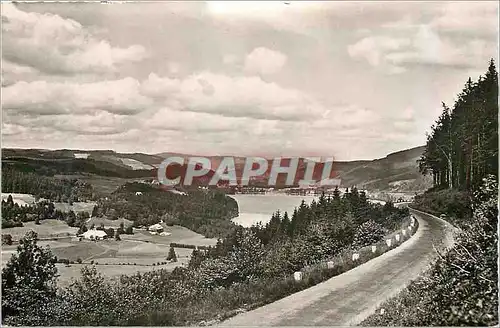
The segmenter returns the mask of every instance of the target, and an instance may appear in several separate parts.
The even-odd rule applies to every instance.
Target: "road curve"
[[[431,215],[411,209],[412,214],[416,217],[420,225],[415,235],[398,247],[347,272],[314,286],[257,309],[237,315],[219,324],[221,326],[342,326],[358,324],[377,309],[382,302],[395,295],[422,272],[436,255],[434,247],[438,248],[451,246],[453,242],[453,226],[445,221]]]

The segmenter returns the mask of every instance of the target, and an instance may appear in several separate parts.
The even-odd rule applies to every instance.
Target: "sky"
[[[478,2],[351,2],[343,1],[321,2],[304,1],[300,2],[143,2],[129,3],[2,3],[2,147],[58,149],[111,149],[116,151],[149,153],[172,152],[206,155],[273,156],[322,156],[345,160],[381,158],[392,152],[425,144],[425,134],[441,112],[441,101],[451,105],[469,77],[476,79],[487,70],[490,58],[498,59],[498,5],[496,1]]]

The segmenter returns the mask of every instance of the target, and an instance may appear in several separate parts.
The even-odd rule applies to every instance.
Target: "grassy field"
[[[67,203],[54,202],[55,209],[56,209],[60,210],[64,212],[68,212],[71,210],[75,212],[75,213],[84,211],[89,213],[90,214],[91,214],[94,207],[97,203],[95,202],[74,202],[72,206]]]
[[[100,273],[105,277],[114,278],[112,277],[117,277],[123,274],[127,275],[131,275],[135,274],[139,272],[145,272],[162,269],[171,270],[181,264],[177,263],[171,263],[163,265],[156,266],[124,265],[95,265],[96,269]],[[81,274],[81,270],[84,266],[89,264],[72,264],[68,266],[61,264],[57,264],[57,268],[59,273],[58,285],[61,287],[65,287],[69,285],[72,280],[79,278]]]
[[[171,226],[166,230],[172,234],[168,236],[152,235],[144,230],[136,230],[134,235],[121,235],[122,241],[117,241],[113,239],[95,242],[87,240],[79,241],[76,237],[63,237],[53,240],[42,240],[38,242],[42,246],[48,246],[58,259],[66,259],[73,261],[82,260],[84,264],[71,264],[67,266],[63,264],[57,264],[60,276],[59,283],[63,287],[69,284],[73,278],[78,278],[83,265],[97,264],[97,270],[107,277],[111,277],[123,274],[133,274],[137,272],[144,272],[162,268],[170,270],[180,265],[188,265],[192,249],[174,248],[179,262],[158,265],[165,262],[171,243],[177,243],[199,245],[212,245],[216,244],[216,239],[208,239],[188,229],[178,226]],[[69,227],[63,222],[55,220],[43,220],[41,225],[36,225],[30,221],[23,227],[3,229],[3,233],[10,233],[14,236],[14,240],[18,240],[26,232],[30,229],[37,231],[40,237],[53,236],[54,231],[70,233],[74,236],[77,229]],[[11,256],[16,252],[17,244],[9,246],[2,246],[2,267],[6,265]]]
[[[12,194],[13,201],[19,205],[19,206],[30,205],[34,203],[34,196],[30,194],[12,193],[2,193],[2,200],[7,200],[8,196]]]
[[[121,222],[123,222],[124,226],[127,227],[133,224],[133,221],[132,221],[125,219],[110,220],[105,218],[92,217],[86,222],[86,226],[89,227],[93,224],[97,227],[101,226],[102,223],[107,228],[111,227],[115,229],[119,227]]]
[[[170,236],[166,236],[152,235],[146,230],[142,230],[134,229],[134,235],[122,235],[123,239],[135,240],[159,244],[164,244],[168,245],[171,243],[177,243],[195,245],[199,246],[204,245],[215,245],[217,241],[214,239],[205,238],[205,237],[186,228],[181,226],[169,226],[165,231],[172,234]]]
[[[55,209],[60,210],[64,212],[68,212],[71,210],[75,212],[80,212],[85,211],[90,214],[97,202],[75,202],[71,205],[68,203],[54,202]],[[2,193],[2,200],[6,200],[11,194],[14,202],[21,206],[27,205],[31,205],[35,203],[35,199],[33,195],[29,194],[11,193]]]
[[[27,222],[23,223],[23,227],[19,227],[9,228],[2,229],[2,234],[11,234],[14,240],[16,241],[23,236],[29,231],[31,230],[35,231],[40,239],[46,238],[59,237],[65,237],[74,236],[79,228],[70,227],[64,222],[59,220],[51,219],[46,220],[41,220],[39,225],[37,225],[33,222]]]

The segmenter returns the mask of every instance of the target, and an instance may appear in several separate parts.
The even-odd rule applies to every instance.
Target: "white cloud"
[[[488,40],[474,38],[472,39],[457,40],[451,37],[438,34],[431,25],[421,24],[407,27],[406,33],[410,37],[404,38],[393,35],[388,31],[381,35],[374,35],[366,37],[347,47],[350,57],[365,59],[372,67],[380,67],[390,73],[400,73],[405,72],[407,67],[413,65],[437,65],[453,67],[484,67],[490,58],[496,54],[496,44]]]
[[[137,113],[151,105],[151,100],[139,94],[139,82],[131,78],[126,78],[121,80],[93,82],[89,83],[63,82],[53,82],[41,81],[27,82],[21,81],[3,89],[2,107],[5,111],[28,113],[32,115],[38,115],[91,113],[101,109],[112,113],[125,114]]]
[[[301,91],[284,88],[277,84],[263,81],[260,77],[234,77],[206,72],[200,72],[181,79],[161,77],[151,73],[147,79],[140,81],[129,77],[125,79],[82,83],[72,82],[54,82],[42,81],[26,82],[22,81],[4,88],[3,93],[3,107],[6,111],[26,113],[34,115],[69,114],[84,114],[102,110],[112,113],[131,115],[164,107],[177,111],[207,113],[230,117],[249,117],[259,119],[302,120],[312,120],[322,115],[325,111],[324,107],[313,98]]]
[[[246,56],[245,61],[244,67],[247,72],[251,73],[255,73],[263,75],[273,74],[278,72],[285,65],[287,60],[287,56],[277,51],[262,47],[260,47],[255,49],[250,53]]]
[[[413,12],[407,14],[398,20],[384,23],[378,31],[348,46],[348,52],[351,57],[365,59],[370,65],[384,69],[390,73],[400,73],[406,71],[409,66],[418,64],[447,66],[460,68],[467,67],[484,67],[489,59],[497,56],[498,30],[498,2],[448,2],[429,7],[428,16],[426,21]]]
[[[115,71],[119,65],[128,62],[140,61],[146,57],[146,49],[139,45],[133,45],[126,47],[115,47],[105,40],[98,39],[76,21],[51,14],[42,14],[31,12],[24,12],[11,3],[2,3],[3,57],[11,61],[22,65],[34,67],[41,71],[53,73],[100,72]]]
[[[348,46],[348,52],[351,57],[356,58],[365,58],[371,66],[378,66],[382,64],[384,60],[384,55],[388,52],[396,51],[405,47],[411,44],[411,41],[407,38],[397,38],[386,36],[369,36],[360,40],[354,44]]]
[[[498,34],[499,25],[498,24],[498,17],[499,3],[496,1],[476,1],[474,2],[462,1],[449,2],[445,2],[440,8],[438,16],[432,20],[431,25],[438,30],[450,32],[469,32],[473,31],[477,34],[483,33],[496,37]]]
[[[302,119],[309,120],[322,115],[325,108],[312,97],[298,90],[284,88],[277,84],[263,81],[260,77],[234,77],[208,72],[200,72],[182,79],[173,79],[152,74],[141,85],[141,93],[166,105],[177,110],[209,113],[232,117],[249,117],[267,119],[298,120]]]

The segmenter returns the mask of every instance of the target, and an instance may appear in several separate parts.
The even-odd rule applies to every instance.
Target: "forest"
[[[82,278],[65,288],[56,289],[55,284],[57,279],[52,256],[36,245],[36,235],[28,235],[21,241],[18,251],[19,257],[39,256],[45,260],[39,262],[41,267],[25,267],[14,257],[3,271],[2,288],[2,301],[3,323],[15,325],[188,325],[229,315],[237,309],[251,304],[255,306],[268,303],[320,282],[347,269],[341,266],[333,270],[316,270],[305,282],[297,283],[289,276],[296,270],[319,263],[345,251],[368,245],[382,239],[387,231],[400,226],[404,218],[408,217],[408,209],[395,208],[390,202],[383,206],[369,203],[364,194],[353,188],[341,196],[338,191],[331,197],[322,196],[318,201],[308,205],[304,203],[292,213],[276,213],[268,225],[249,228],[237,227],[226,238],[220,239],[216,246],[205,250],[194,250],[188,267],[179,267],[170,272],[160,270],[112,279],[104,279],[93,267],[82,268]],[[14,283],[19,276],[30,277],[19,284]]]
[[[425,151],[419,162],[421,173],[432,173],[434,186],[438,187],[451,188],[469,191],[481,184],[482,180],[489,175],[498,176],[498,75],[493,58],[486,73],[474,82],[469,77],[452,108],[443,103],[443,111],[428,135]]]
[[[2,193],[22,193],[31,194],[37,198],[42,198],[58,202],[66,202],[70,203],[79,201],[84,202],[98,198],[91,185],[82,181],[75,179],[61,179],[42,175],[32,172],[27,172],[7,166],[2,166]]]

